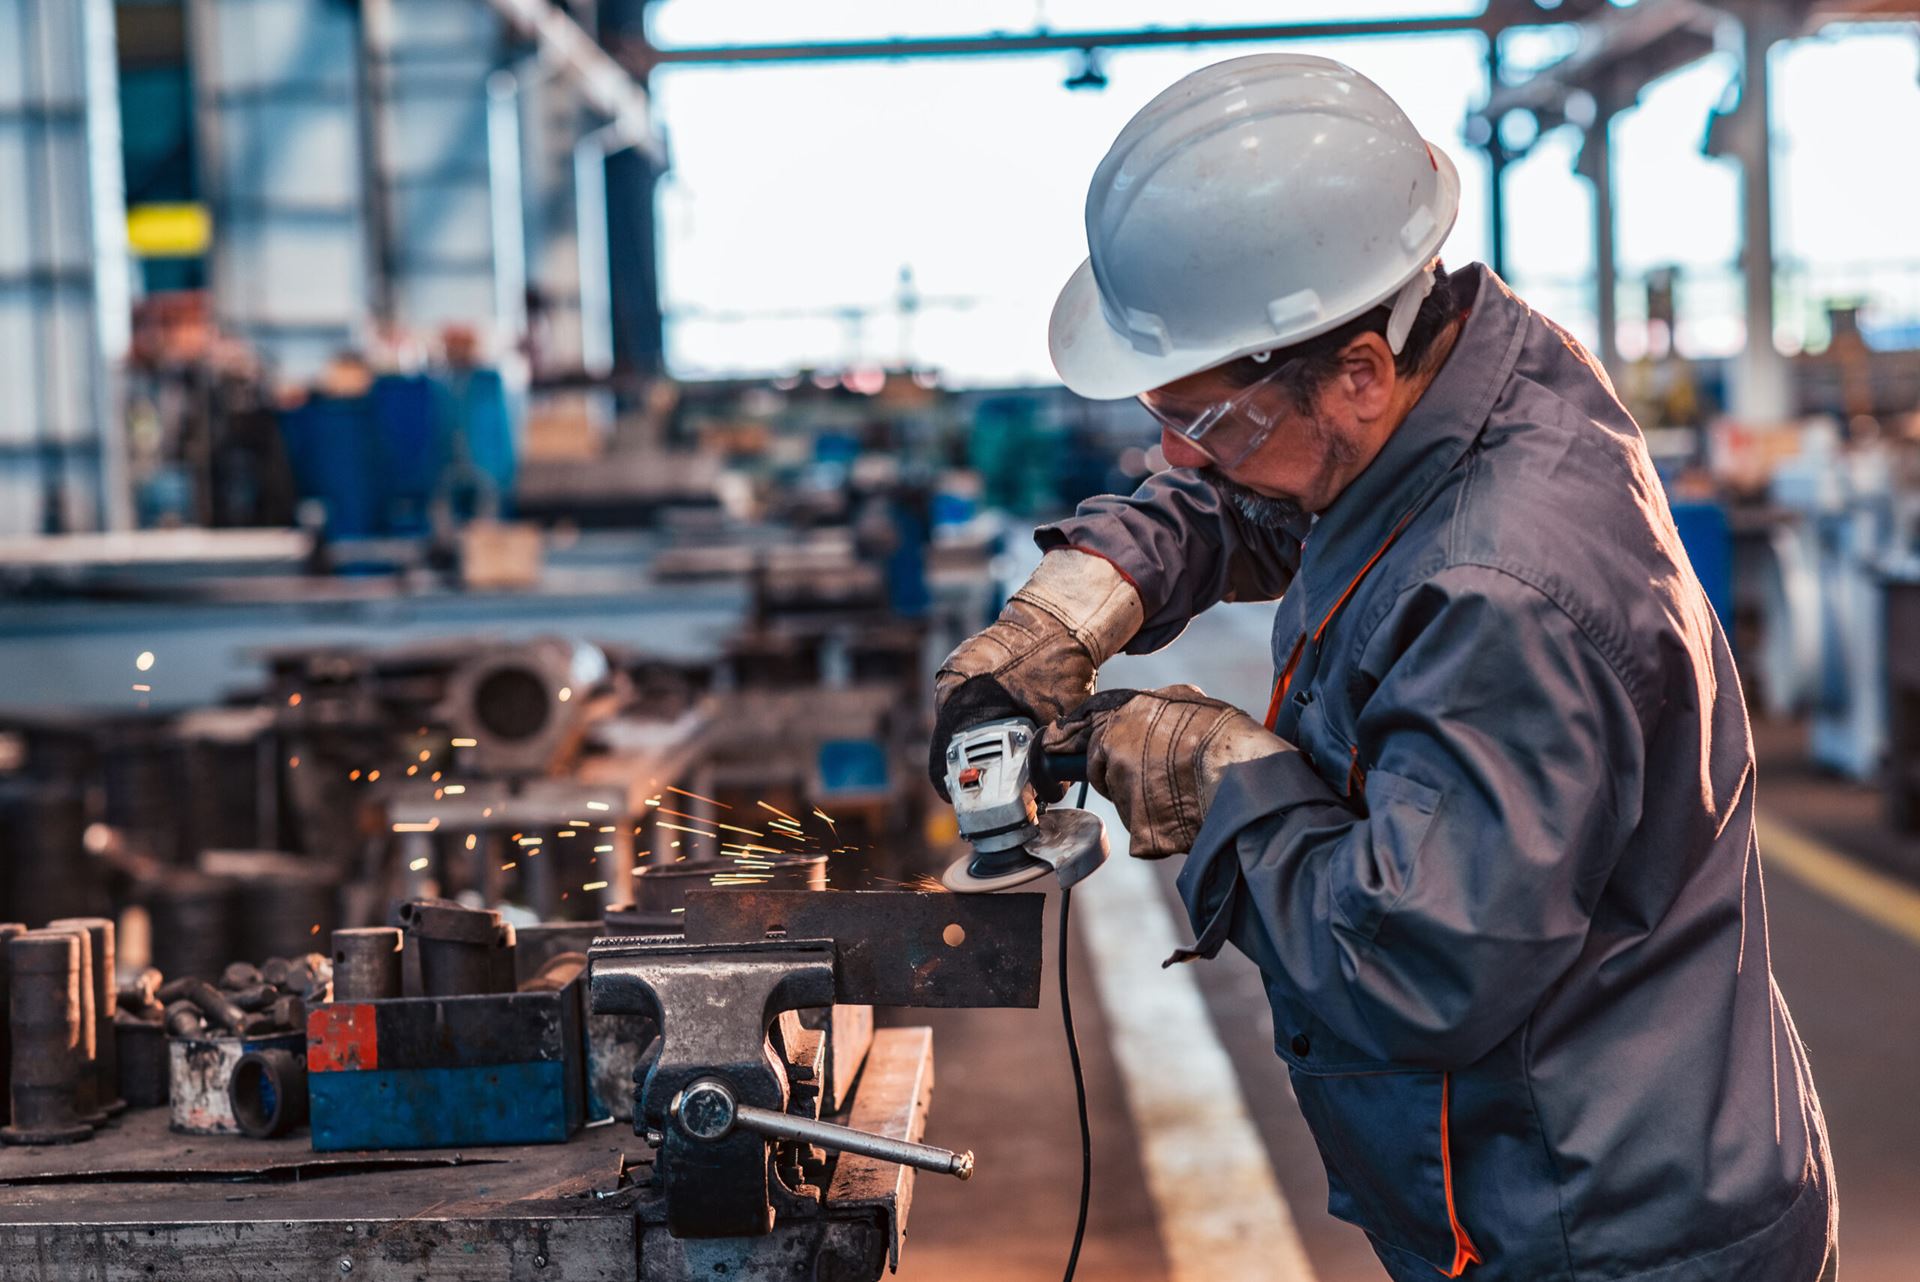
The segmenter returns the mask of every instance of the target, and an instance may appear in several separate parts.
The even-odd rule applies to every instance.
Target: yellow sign
[[[152,203],[130,207],[127,216],[128,243],[136,255],[146,258],[198,257],[204,254],[210,241],[211,221],[206,205],[197,203]]]

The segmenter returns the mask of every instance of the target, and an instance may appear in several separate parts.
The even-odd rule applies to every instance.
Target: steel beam
[[[1095,30],[879,40],[742,45],[659,47],[631,41],[622,51],[623,61],[644,70],[660,65],[886,60],[935,57],[980,56],[1182,45],[1277,42],[1422,35],[1485,31],[1489,21],[1482,15],[1417,19],[1344,20],[1236,26]]]
[[[1566,108],[1569,95],[1583,91],[1598,96],[1624,85],[1630,102],[1633,90],[1667,72],[1692,62],[1714,49],[1714,31],[1726,20],[1724,14],[1695,0],[1644,0],[1632,8],[1612,11],[1581,26],[1580,43],[1573,53],[1515,85],[1493,84],[1484,116],[1494,122],[1513,110],[1527,110],[1541,118],[1542,132],[1567,121]]]
[[[1506,248],[1508,240],[1506,222],[1505,173],[1511,157],[1502,138],[1498,120],[1487,121],[1488,132],[1485,146],[1488,162],[1488,181],[1489,263],[1495,273],[1503,278],[1507,275]],[[1501,84],[1502,64],[1500,41],[1495,37],[1488,39],[1485,60],[1489,97]]]
[[[656,163],[664,163],[664,146],[654,123],[646,89],[569,16],[547,0],[487,0],[498,14],[537,41],[544,59],[555,65],[591,108],[614,124],[623,145],[639,148]]]

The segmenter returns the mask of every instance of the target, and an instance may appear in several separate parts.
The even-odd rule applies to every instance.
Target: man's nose
[[[1161,437],[1161,448],[1169,466],[1177,468],[1200,468],[1211,462],[1207,455],[1178,433],[1163,425]]]

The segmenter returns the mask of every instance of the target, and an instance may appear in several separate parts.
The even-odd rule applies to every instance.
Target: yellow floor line
[[[1920,891],[1901,881],[1874,870],[1814,838],[1762,815],[1756,815],[1755,825],[1763,860],[1767,866],[1784,870],[1820,894],[1920,945]]]

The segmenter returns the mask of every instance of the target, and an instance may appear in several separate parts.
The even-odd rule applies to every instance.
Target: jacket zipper
[[[1406,528],[1418,510],[1417,506],[1400,519],[1383,543],[1359,570],[1311,634],[1312,643],[1317,647],[1332,622],[1367,576]],[[1287,661],[1277,678],[1264,722],[1266,730],[1274,730],[1279,712],[1289,692],[1294,675],[1309,639],[1304,632],[1296,641]]]
[[[1471,1264],[1482,1263],[1482,1257],[1472,1242],[1458,1216],[1454,1200],[1449,1129],[1451,1073],[1444,1073],[1442,1083],[1440,1140],[1445,1204],[1454,1244],[1454,1255],[1450,1268],[1441,1270],[1443,1277],[1459,1278]],[[1403,516],[1377,550],[1359,570],[1311,634],[1312,643],[1318,647],[1329,626],[1359,586],[1409,524],[1418,507]],[[1277,678],[1264,723],[1269,732],[1273,730],[1310,636],[1304,633],[1297,639],[1288,659]],[[1364,794],[1366,772],[1359,761],[1358,746],[1351,746],[1347,788],[1349,797]]]

